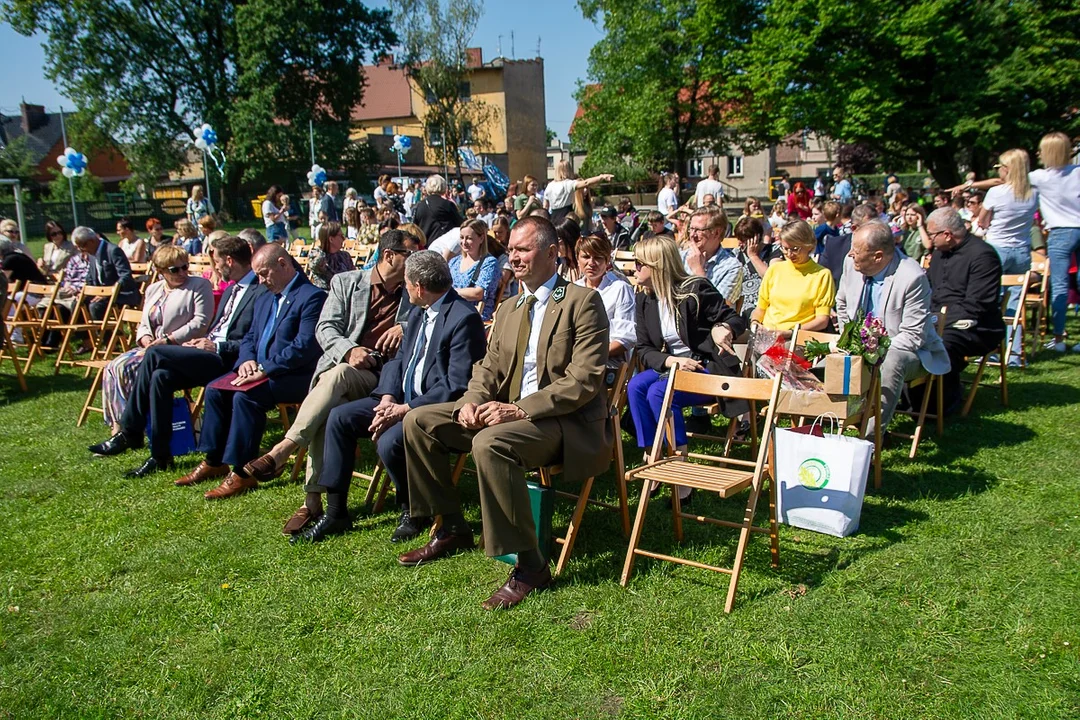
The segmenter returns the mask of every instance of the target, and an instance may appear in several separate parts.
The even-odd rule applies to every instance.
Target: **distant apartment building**
[[[543,59],[511,60],[499,57],[485,64],[480,48],[468,49],[468,79],[461,87],[462,97],[470,101],[483,101],[495,111],[487,127],[481,128],[477,136],[486,138],[487,143],[468,143],[467,147],[478,156],[484,156],[513,180],[528,174],[545,178],[546,138]],[[409,81],[403,68],[389,59],[364,68],[367,83],[362,104],[353,110],[354,140],[368,140],[386,169],[396,168],[396,159],[389,150],[395,134],[410,136],[412,147],[403,162],[403,169],[415,172],[442,172],[439,149],[443,140],[437,129],[425,133],[423,122],[427,104],[422,92]]]

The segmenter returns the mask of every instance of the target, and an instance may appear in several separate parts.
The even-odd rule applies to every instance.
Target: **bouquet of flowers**
[[[881,362],[890,344],[890,340],[883,321],[872,313],[864,313],[861,309],[857,314],[855,320],[846,325],[839,339],[833,343],[827,343],[810,340],[806,343],[805,352],[807,359],[813,361],[835,351],[861,357],[868,365],[875,365]]]

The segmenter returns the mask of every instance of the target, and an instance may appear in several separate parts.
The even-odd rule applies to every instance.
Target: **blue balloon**
[[[67,156],[68,163],[67,166],[77,175],[82,173],[86,169],[87,164],[85,156],[81,153],[74,153]]]
[[[217,142],[217,137],[216,132],[212,129],[205,129],[202,136],[208,146],[214,146]]]
[[[316,174],[314,179],[317,185],[321,187],[325,183],[327,179],[327,175],[325,171],[321,171]]]
[[[398,142],[403,149],[407,150],[411,148],[411,141],[409,137],[405,136],[401,136]]]

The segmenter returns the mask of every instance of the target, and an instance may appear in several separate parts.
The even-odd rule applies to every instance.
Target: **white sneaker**
[[[1018,356],[1013,355],[1015,356],[1011,356],[1008,362],[1008,367],[1012,368],[1016,368],[1023,367],[1022,359]]]
[[[1051,340],[1044,345],[1045,349],[1052,350],[1059,353],[1066,353],[1066,344],[1062,341]]]

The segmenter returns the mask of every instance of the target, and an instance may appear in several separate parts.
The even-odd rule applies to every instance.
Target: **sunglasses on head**
[[[171,266],[165,269],[167,273],[173,274],[177,274],[184,271],[188,271],[189,265],[184,263],[183,265]]]

